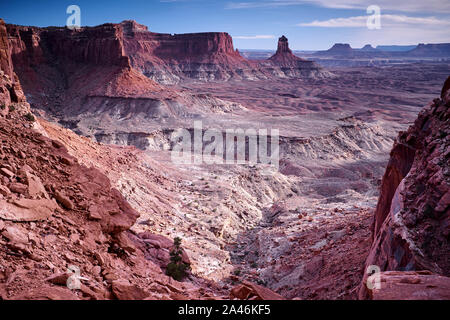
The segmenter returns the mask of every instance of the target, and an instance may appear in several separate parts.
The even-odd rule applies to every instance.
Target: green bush
[[[15,106],[11,105],[9,107],[9,111],[12,112],[16,110]]]
[[[35,120],[35,118],[33,114],[29,113],[28,112],[25,116],[25,118],[29,121],[34,122]]]
[[[190,265],[182,261],[182,257],[181,238],[177,237],[174,240],[174,247],[170,253],[170,263],[167,265],[166,274],[176,280],[179,281],[186,277],[188,269],[190,271]]]
[[[4,105],[0,105],[0,109],[3,110],[7,107]]]

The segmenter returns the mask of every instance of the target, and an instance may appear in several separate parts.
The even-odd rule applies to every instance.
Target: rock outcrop
[[[449,96],[450,76],[445,83],[440,99],[435,99],[431,104],[421,111],[415,123],[405,132],[400,133],[391,152],[391,156],[381,186],[381,193],[375,213],[373,225],[373,243],[366,264],[366,271],[368,266],[374,265],[379,267],[381,271],[418,271],[425,270],[446,277],[450,277],[450,173],[449,169],[450,141],[450,101]],[[366,287],[367,273],[363,280],[359,295],[361,299],[378,296]]]
[[[170,90],[166,90],[131,67],[129,59],[124,53],[123,38],[123,31],[121,25],[105,24],[97,27],[87,27],[76,30],[54,27],[42,28],[7,25],[12,60],[28,98],[29,102],[35,107],[54,114],[78,114],[97,107],[96,102],[99,97],[112,101],[118,97],[130,100],[137,98],[154,100],[158,97],[163,99],[171,95]],[[110,108],[117,107],[117,103],[110,103]],[[71,108],[65,108],[68,104]]]
[[[332,76],[330,73],[322,69],[312,61],[303,59],[294,55],[289,47],[288,39],[284,35],[278,39],[278,45],[276,53],[265,62],[261,64],[267,66],[266,71],[277,77],[310,77],[319,78]]]
[[[379,274],[380,288],[374,288],[371,292],[371,296],[373,300],[450,300],[450,278],[433,274],[431,272],[423,271],[406,271],[402,272],[394,271],[386,271]],[[371,278],[378,277],[374,275]],[[369,279],[371,282],[373,279]]]
[[[2,108],[0,111],[0,113],[5,112],[5,108],[12,103],[21,103],[26,101],[25,96],[22,90],[22,88],[17,76],[14,71],[13,64],[11,56],[11,52],[12,48],[9,44],[7,30],[4,21],[0,18],[0,100]]]
[[[284,66],[288,66],[299,62],[300,61],[307,61],[294,55],[289,47],[288,39],[283,35],[283,36],[279,38],[278,43],[278,45],[276,53],[270,58],[268,59],[270,60],[277,64]]]

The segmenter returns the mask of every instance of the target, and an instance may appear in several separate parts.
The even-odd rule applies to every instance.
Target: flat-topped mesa
[[[13,64],[30,103],[35,107],[50,113],[58,112],[66,114],[78,114],[85,113],[94,99],[124,98],[130,101],[135,98],[162,98],[168,96],[169,90],[164,90],[157,84],[143,75],[132,67],[129,58],[125,53],[124,46],[124,33],[122,25],[108,23],[99,26],[91,27],[84,27],[72,30],[64,27],[51,27],[43,28],[13,25],[6,25]],[[71,108],[59,108],[70,104]]]
[[[332,55],[349,56],[354,54],[354,51],[349,44],[341,43],[336,43],[329,49],[325,51],[323,51],[320,53],[327,55]]]
[[[151,79],[164,83],[178,82],[182,78],[194,78],[200,80],[226,80],[237,75],[236,69],[250,69],[255,64],[244,59],[234,48],[232,38],[228,33],[220,32],[177,34],[158,33],[150,32],[147,28],[132,21],[125,21],[121,23],[124,31],[124,46],[126,55],[130,57],[132,65]]]
[[[408,51],[408,55],[412,56],[439,57],[448,57],[450,54],[450,43],[425,44],[421,43],[417,46],[417,47],[412,50]]]
[[[64,59],[76,62],[89,63],[98,65],[128,67],[130,66],[129,59],[125,56],[123,46],[123,34],[121,25],[109,24],[105,24],[95,27],[84,27],[74,31],[64,27],[54,27],[42,28],[12,25],[7,25],[8,33],[13,50],[12,54],[14,60],[22,60],[20,66],[28,64],[35,64],[46,62],[45,59],[55,57],[59,59]],[[43,57],[42,47],[47,48],[46,57]]]
[[[377,51],[377,49],[376,49],[372,46],[373,45],[367,44],[359,50],[364,51]]]

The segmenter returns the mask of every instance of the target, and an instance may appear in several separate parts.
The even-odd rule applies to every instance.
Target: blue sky
[[[73,3],[81,8],[81,24],[91,26],[109,22],[119,22],[130,18],[148,26],[152,32],[177,33],[214,31],[224,31],[232,34],[236,49],[275,49],[278,37],[283,34],[288,37],[292,49],[305,50],[327,49],[337,42],[348,43],[353,47],[361,47],[365,44],[380,45],[450,42],[450,0],[333,0],[235,0],[131,0],[127,1],[77,0],[8,1],[0,0],[0,16],[8,23],[42,26],[64,26],[67,18],[66,8]],[[381,10],[381,29],[369,30],[366,25],[368,15],[366,10],[369,5],[378,5]]]

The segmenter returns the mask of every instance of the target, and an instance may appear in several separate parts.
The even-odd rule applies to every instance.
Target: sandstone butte
[[[5,107],[0,110],[0,235],[0,299],[280,299],[284,298],[268,289],[245,281],[230,290],[220,287],[214,282],[190,275],[188,281],[180,282],[170,279],[164,272],[172,240],[151,233],[137,234],[129,230],[139,215],[100,170],[81,165],[62,143],[49,139],[40,124],[26,119],[31,110],[22,89],[22,84],[30,92],[66,90],[65,94],[74,99],[83,99],[74,92],[81,92],[86,96],[176,97],[178,93],[167,90],[157,81],[166,80],[175,81],[181,77],[204,79],[243,76],[249,70],[258,77],[287,76],[303,72],[303,66],[312,64],[292,55],[285,37],[279,39],[277,53],[267,61],[246,61],[233,49],[231,38],[225,33],[174,35],[151,33],[143,26],[131,21],[71,31],[63,28],[41,28],[6,25],[0,19],[0,105],[15,106],[15,111]],[[414,124],[405,132],[400,133],[394,146],[381,186],[381,192],[373,220],[373,241],[365,266],[376,265],[381,269],[381,288],[370,289],[366,287],[367,278],[378,276],[364,274],[359,291],[359,299],[448,299],[449,285],[450,184],[449,159],[450,77],[444,85],[441,96],[422,110]],[[82,273],[87,280],[76,291],[65,286],[69,277],[66,266],[83,264]],[[47,72],[59,76],[52,65],[57,61],[69,77],[69,88],[58,88],[41,74]],[[315,67],[308,75],[322,76],[327,74]],[[184,252],[183,260],[190,261]],[[41,72],[34,71],[37,64]]]

